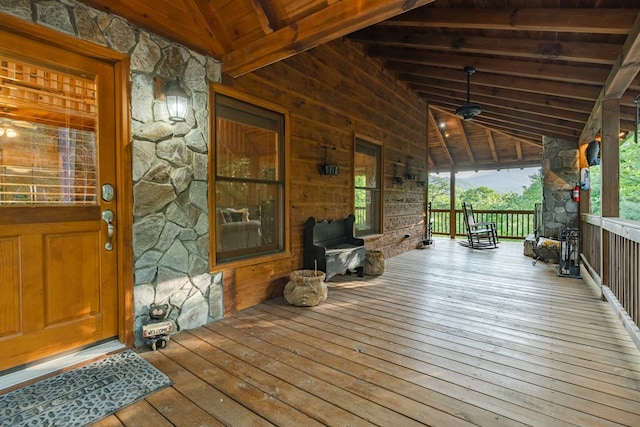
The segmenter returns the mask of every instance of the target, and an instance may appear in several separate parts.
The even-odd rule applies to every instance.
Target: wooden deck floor
[[[522,256],[522,244],[502,243],[498,250],[474,251],[440,239],[432,249],[416,250],[388,260],[385,273],[378,277],[343,277],[330,283],[329,299],[316,308],[297,308],[283,304],[280,299],[245,310],[232,317],[192,331],[176,334],[166,350],[144,353],[144,357],[174,379],[174,385],[103,420],[98,426],[228,425],[233,426],[274,425],[286,426],[341,425],[411,426],[416,425],[455,426],[571,426],[640,426],[640,354],[599,292],[581,280],[557,277],[553,264],[532,266],[530,258]]]

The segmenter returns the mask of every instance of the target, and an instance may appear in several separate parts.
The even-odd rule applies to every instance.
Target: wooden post
[[[455,171],[451,169],[450,174],[450,238],[455,240],[457,231],[456,228],[455,195],[456,197],[455,186],[456,181],[455,176]]]
[[[601,152],[601,217],[619,217],[619,148],[620,144],[619,137],[620,128],[619,111],[619,99],[609,99],[602,102]],[[601,222],[600,232],[601,250],[601,258],[600,262],[601,268],[601,279],[603,284],[610,285],[610,279],[609,270],[610,250],[609,233],[604,229]]]
[[[425,159],[425,184],[424,199],[424,203],[423,210],[424,208],[425,227],[425,231],[427,226],[426,221],[428,221],[427,212],[427,208],[429,201],[429,172],[430,174],[429,165],[429,140],[430,130],[429,109],[429,105],[427,102],[426,108],[425,125],[426,129],[425,138],[425,148],[426,152]]]
[[[602,101],[601,153],[601,207],[602,217],[619,217],[619,148],[620,144],[619,137],[620,130],[619,99],[608,99]]]

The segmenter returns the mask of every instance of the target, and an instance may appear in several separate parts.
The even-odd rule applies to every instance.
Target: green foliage
[[[367,192],[362,188],[366,186],[366,175],[355,175],[355,188],[356,186],[355,195],[355,208],[366,208],[367,204],[366,196]]]
[[[428,187],[429,201],[431,201],[433,209],[449,209],[450,192],[449,179],[450,178],[431,174],[428,179]]]
[[[640,144],[635,144],[632,132],[620,146],[620,162],[619,166],[620,180],[620,217],[633,220],[640,220]],[[598,215],[601,211],[601,175],[602,171],[601,166],[592,166],[590,169],[591,189],[590,193],[591,203],[591,212]]]
[[[639,166],[640,158],[640,144],[635,144],[633,133],[631,133],[621,145],[620,150],[620,217],[633,220],[640,220],[640,170]]]
[[[487,187],[479,187],[467,189],[456,189],[456,208],[460,210],[462,201],[466,201],[472,204],[475,210],[533,210],[536,203],[540,203],[542,199],[542,175],[541,171],[529,176],[530,180],[528,185],[523,187],[523,194],[511,193],[501,194]],[[635,144],[632,132],[620,146],[620,214],[622,218],[640,221],[640,143]],[[450,205],[449,175],[429,175],[428,194],[433,209],[448,209]],[[598,215],[601,211],[601,166],[591,166],[590,171],[591,189],[590,193],[591,201],[591,212]]]
[[[478,187],[467,189],[456,189],[456,201],[455,205],[457,209],[461,208],[462,200],[472,204],[474,209],[483,210],[533,210],[536,203],[542,202],[542,184],[541,171],[537,173],[529,176],[530,180],[529,184],[523,187],[523,193],[519,194],[512,192],[501,194],[490,188],[486,187]],[[448,209],[450,205],[450,195],[449,178],[436,175],[430,175],[428,189],[429,199],[432,203],[432,209]]]
[[[601,170],[600,166],[591,166],[590,169],[590,199],[591,213],[596,214],[600,214],[601,210]]]

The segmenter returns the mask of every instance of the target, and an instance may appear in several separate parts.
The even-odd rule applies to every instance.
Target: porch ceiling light
[[[169,120],[177,122],[184,122],[187,117],[189,97],[185,91],[180,85],[179,78],[168,81],[161,77],[156,77],[156,99],[165,101],[169,117]]]
[[[5,136],[9,138],[13,138],[17,136],[17,131],[11,127],[3,126],[4,127],[0,127],[0,137]]]
[[[168,110],[170,120],[183,122],[185,121],[188,109],[188,100],[189,98],[185,91],[180,87],[178,78],[175,82],[168,82],[165,86],[164,91],[166,99],[167,110]]]

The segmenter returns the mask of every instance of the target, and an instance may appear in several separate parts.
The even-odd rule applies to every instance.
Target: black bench
[[[325,280],[329,280],[333,275],[350,273],[356,271],[359,277],[363,277],[366,252],[363,239],[353,237],[353,232],[355,216],[351,214],[344,219],[329,221],[325,220],[318,223],[314,217],[309,217],[305,223],[304,232],[304,268],[312,270],[317,269],[326,273]]]

